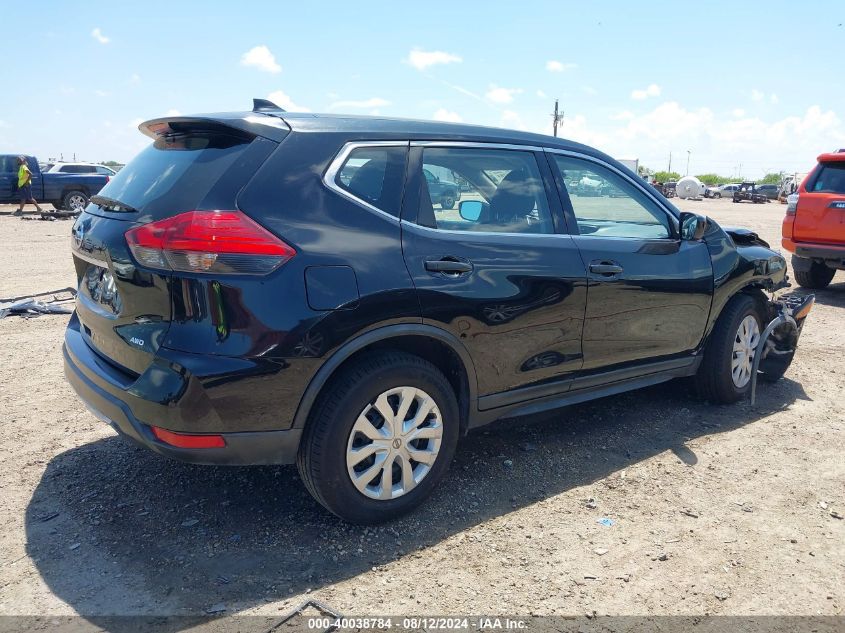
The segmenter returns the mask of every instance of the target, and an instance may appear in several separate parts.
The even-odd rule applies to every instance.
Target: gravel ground
[[[839,273],[830,288],[821,292],[806,326],[796,360],[783,381],[759,387],[758,405],[710,406],[692,398],[685,382],[676,382],[532,417],[502,421],[463,439],[449,475],[422,510],[391,525],[368,529],[341,524],[315,504],[305,492],[294,467],[216,468],[179,464],[125,443],[85,410],[63,379],[60,345],[66,316],[0,320],[0,429],[0,522],[0,614],[81,615],[218,613],[279,614],[302,602],[307,594],[349,614],[753,614],[842,614],[845,603],[845,520],[845,474],[842,390],[845,371],[845,274]],[[70,222],[25,221],[0,214],[0,298],[57,289],[75,284],[69,249]],[[721,201],[681,202],[681,207],[707,213],[724,224],[749,226],[777,246],[784,207],[776,203],[758,206]]]

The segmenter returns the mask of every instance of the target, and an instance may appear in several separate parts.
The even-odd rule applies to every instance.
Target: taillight
[[[271,272],[295,256],[297,251],[239,211],[216,211],[190,211],[129,230],[125,235],[130,250],[139,264],[148,268],[196,273],[241,274],[261,275]]]
[[[799,194],[795,193],[787,196],[787,203],[786,216],[792,216],[796,215],[798,202],[799,202]]]

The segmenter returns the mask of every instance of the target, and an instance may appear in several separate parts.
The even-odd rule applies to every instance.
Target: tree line
[[[743,179],[735,176],[727,177],[712,173],[701,174],[695,175],[704,185],[712,186],[744,181]],[[656,180],[663,183],[670,181],[677,181],[682,177],[678,172],[659,171],[654,171],[644,166],[640,166],[639,171],[641,176],[651,176]],[[783,177],[783,173],[767,173],[764,177],[755,181],[758,184],[780,184]]]

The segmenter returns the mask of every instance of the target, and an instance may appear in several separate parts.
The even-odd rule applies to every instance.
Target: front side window
[[[424,148],[423,153],[423,173],[418,221],[422,225],[445,230],[538,234],[554,233],[554,228],[543,184],[535,157],[531,152],[497,149],[444,148]]]
[[[666,212],[662,209],[644,193],[612,170],[587,160],[568,156],[556,155],[555,160],[562,176],[577,223],[579,234],[606,237],[638,238],[643,239],[666,238],[671,236],[670,222]]]
[[[339,170],[334,181],[336,185],[357,199],[398,218],[401,201],[401,196],[407,149],[403,146],[388,146],[386,147],[360,147],[351,151]]]

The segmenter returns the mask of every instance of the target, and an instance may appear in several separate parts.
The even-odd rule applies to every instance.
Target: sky
[[[149,141],[136,130],[139,122],[159,116],[250,109],[252,97],[269,98],[285,109],[458,121],[551,134],[555,97],[565,115],[558,135],[586,143],[619,158],[634,159],[655,170],[671,169],[686,174],[708,173],[757,179],[769,171],[808,171],[819,153],[845,147],[845,1],[815,0],[809,3],[713,0],[690,7],[680,2],[496,2],[381,2],[324,0],[320,2],[104,2],[44,1],[3,5],[4,29],[5,60],[0,66],[0,81],[5,87],[0,105],[0,153],[27,153],[46,158],[129,161]]]

